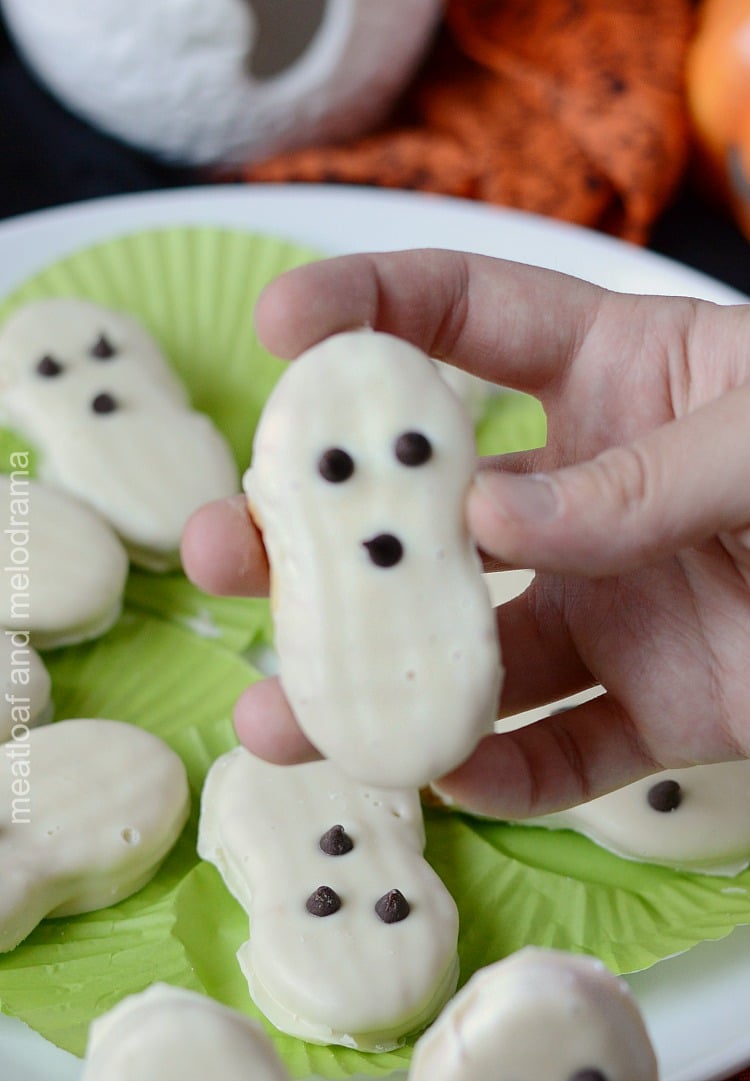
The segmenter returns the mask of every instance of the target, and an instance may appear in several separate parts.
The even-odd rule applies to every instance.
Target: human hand
[[[440,791],[468,809],[498,817],[527,817],[583,801],[656,770],[750,756],[750,306],[722,308],[700,301],[615,294],[550,271],[460,253],[425,251],[342,257],[294,270],[268,286],[256,309],[258,332],[270,351],[290,358],[331,334],[363,325],[404,337],[431,355],[540,398],[548,419],[548,444],[537,450],[483,461],[468,499],[469,524],[490,566],[535,568],[536,574],[527,592],[497,609],[506,671],[501,712],[507,716],[601,683],[605,694],[525,728],[486,737],[464,765],[438,782]],[[207,591],[258,595],[268,590],[268,572],[262,542],[241,499],[202,507],[187,526],[182,557],[188,575]],[[240,738],[255,753],[279,762],[305,761],[318,756],[299,729],[276,679],[251,686],[238,703],[234,720]]]

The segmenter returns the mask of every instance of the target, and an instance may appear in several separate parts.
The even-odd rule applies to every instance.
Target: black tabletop
[[[177,187],[205,182],[199,174],[188,169],[169,167],[100,133],[67,112],[32,79],[15,54],[0,19],[0,219],[37,209],[108,195]],[[656,224],[649,247],[750,294],[750,244],[728,218],[700,198],[687,181],[671,205]]]

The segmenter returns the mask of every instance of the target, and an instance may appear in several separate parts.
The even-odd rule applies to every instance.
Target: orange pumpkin
[[[686,69],[686,92],[695,136],[698,179],[731,209],[744,233],[750,238],[750,0],[704,0],[699,12],[699,23],[687,54]]]

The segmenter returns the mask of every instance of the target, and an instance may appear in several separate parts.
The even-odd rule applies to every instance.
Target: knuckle
[[[648,461],[642,450],[636,445],[612,448],[601,453],[590,463],[589,480],[595,496],[623,516],[637,515],[652,502],[654,485]]]

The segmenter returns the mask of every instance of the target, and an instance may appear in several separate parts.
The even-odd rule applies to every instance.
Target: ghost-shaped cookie
[[[45,917],[66,916],[107,907],[136,892],[151,879],[180,834],[189,813],[189,792],[183,761],[158,737],[134,725],[103,719],[71,719],[12,734],[13,738],[0,746],[0,848],[4,870],[0,882],[0,951],[13,950]]]
[[[142,992],[128,996],[105,1014],[94,1020],[89,1031],[82,1081],[211,1081],[290,1081],[290,1076],[281,1062],[270,1039],[256,1021],[204,995],[182,988],[157,982]]]
[[[227,443],[208,417],[190,408],[186,392],[153,341],[132,317],[82,299],[56,298],[29,303],[12,314],[0,330],[0,415],[5,423],[25,436],[40,453],[39,476],[93,506],[121,537],[133,561],[156,571],[179,565],[179,545],[184,524],[198,505],[236,492],[238,480],[235,463]]]
[[[570,829],[585,835],[603,847],[627,859],[669,866],[675,869],[718,875],[735,875],[750,865],[750,759],[730,762],[692,766],[657,773],[587,802],[553,814],[525,820],[525,824]]]
[[[220,757],[210,770],[202,793],[198,853],[218,868],[228,888],[250,915],[250,939],[237,952],[253,1001],[276,1027],[301,1039],[378,1051],[391,1050],[428,1023],[454,991],[458,973],[456,905],[442,882],[422,856],[425,839],[418,791],[359,785],[327,760],[287,767],[266,763],[240,747]]]
[[[465,498],[475,465],[474,434],[466,411],[429,358],[415,347],[390,335],[363,331],[339,334],[314,347],[288,367],[269,398],[256,431],[251,467],[243,479],[249,507],[263,533],[271,567],[273,616],[281,682],[300,726],[320,752],[357,780],[378,785],[421,786],[460,764],[494,725],[502,671],[494,617],[476,549],[465,524]]]
[[[598,959],[528,946],[509,957],[477,972],[441,1013],[435,1024],[417,1041],[409,1072],[409,1081],[657,1081],[658,1068],[652,1044],[637,1003],[625,981],[613,975]]]

